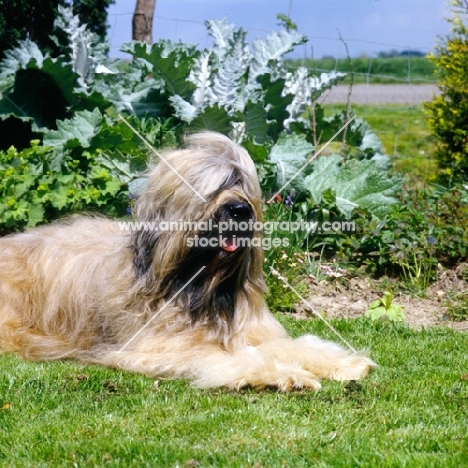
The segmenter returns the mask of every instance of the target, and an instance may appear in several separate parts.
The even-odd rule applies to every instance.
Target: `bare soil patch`
[[[382,297],[385,287],[382,281],[392,282],[388,279],[378,281],[365,278],[352,278],[344,281],[335,281],[325,280],[318,282],[311,280],[309,288],[309,293],[306,298],[307,304],[303,302],[296,305],[295,315],[299,318],[311,318],[315,316],[313,310],[328,318],[354,318],[363,317],[370,303]],[[449,317],[446,303],[448,294],[462,293],[468,291],[468,283],[464,278],[468,269],[468,264],[462,264],[453,270],[444,270],[440,272],[439,279],[428,288],[424,298],[404,293],[395,293],[394,302],[403,306],[409,327],[418,329],[431,326],[444,326],[463,331],[468,331],[468,321],[454,321]]]

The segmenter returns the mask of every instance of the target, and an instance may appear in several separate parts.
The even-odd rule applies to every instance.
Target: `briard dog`
[[[364,377],[375,364],[365,354],[348,351],[333,343],[308,335],[293,340],[268,310],[264,298],[266,288],[262,272],[263,254],[261,230],[251,228],[262,220],[261,193],[255,167],[247,152],[220,134],[205,132],[190,136],[184,149],[167,153],[148,174],[146,186],[134,206],[135,224],[89,216],[76,217],[0,239],[0,350],[18,353],[27,359],[42,360],[73,358],[82,362],[114,367],[157,377],[187,378],[199,387],[256,388],[274,387],[282,391],[305,388],[319,389],[319,379],[356,380]],[[179,226],[189,224],[190,229],[164,229],[160,226]],[[239,232],[236,228],[244,224],[243,243],[238,242]],[[220,225],[229,227],[221,232]]]

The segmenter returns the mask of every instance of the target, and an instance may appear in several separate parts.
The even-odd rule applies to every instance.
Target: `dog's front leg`
[[[273,357],[253,346],[242,346],[231,352],[225,350],[215,345],[205,344],[188,348],[184,347],[177,350],[173,347],[170,353],[165,352],[161,353],[134,351],[116,351],[108,352],[87,360],[93,362],[144,374],[153,377],[184,378],[191,380],[195,386],[202,388],[224,387],[235,390],[247,387],[258,389],[271,388],[276,388],[282,391],[305,388],[320,389],[320,384],[314,374],[309,371],[288,363],[276,361]]]
[[[249,324],[248,338],[249,342],[257,346],[259,351],[279,363],[308,371],[318,379],[343,380],[358,380],[366,376],[369,370],[377,366],[365,353],[349,351],[336,344],[313,335],[305,335],[296,339],[290,338],[283,327],[279,323],[265,308],[261,320]]]
[[[259,390],[266,388],[276,388],[282,391],[289,391],[295,389],[309,388],[316,390],[320,389],[321,385],[314,374],[291,363],[280,362],[257,347],[251,346],[244,346],[231,353],[225,352],[200,355],[198,361],[194,363],[194,384],[200,387],[226,387],[237,390],[244,387],[250,387]]]
[[[259,349],[266,354],[272,357],[275,361],[296,366],[308,371],[319,378],[324,378],[332,380],[358,380],[366,376],[371,369],[378,366],[364,353],[349,351],[332,342],[326,341],[312,335],[305,335],[296,339],[280,339],[268,341],[260,345]]]

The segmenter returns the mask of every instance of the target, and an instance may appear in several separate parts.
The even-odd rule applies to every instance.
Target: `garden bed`
[[[394,280],[386,278],[375,280],[367,278],[352,278],[344,281],[335,281],[323,280],[318,282],[312,279],[309,280],[309,293],[306,298],[307,304],[303,302],[298,303],[293,316],[301,319],[315,317],[313,309],[327,318],[358,318],[363,317],[370,303],[382,297],[382,291],[396,285]],[[456,330],[468,331],[468,320],[454,320],[450,313],[449,304],[454,301],[457,296],[468,290],[468,282],[462,278],[468,268],[468,264],[464,263],[453,269],[440,271],[438,280],[429,287],[423,297],[403,292],[395,293],[394,302],[401,305],[407,318],[407,322],[410,327],[418,329],[431,326],[446,326]]]

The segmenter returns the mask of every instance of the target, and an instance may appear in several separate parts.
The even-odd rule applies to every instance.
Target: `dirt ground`
[[[352,278],[348,281],[335,281],[325,280],[318,282],[310,279],[310,290],[305,302],[296,305],[296,318],[312,318],[318,312],[327,318],[354,318],[363,317],[370,303],[382,297],[384,289],[381,282],[364,278]],[[410,294],[396,293],[393,302],[402,306],[410,327],[418,328],[433,326],[444,326],[463,331],[468,331],[468,321],[454,321],[450,319],[446,305],[448,295],[468,291],[468,282],[461,277],[467,277],[468,264],[462,264],[453,270],[444,270],[439,272],[439,279],[429,287],[424,297],[418,297]]]

